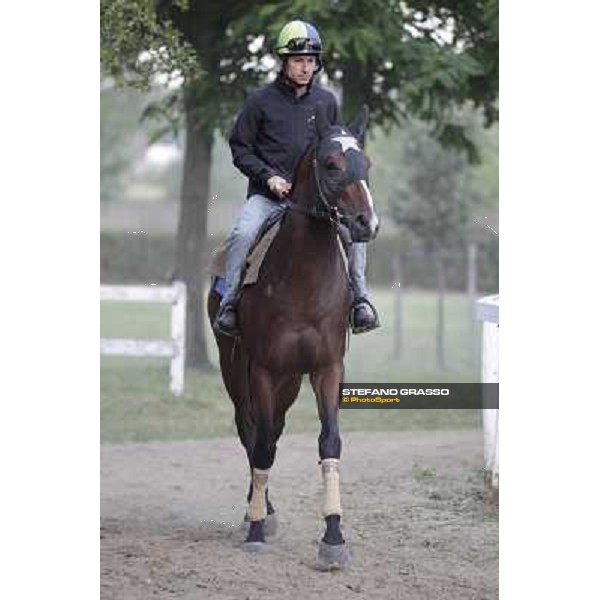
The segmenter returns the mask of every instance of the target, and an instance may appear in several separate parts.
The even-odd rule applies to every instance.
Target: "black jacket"
[[[340,112],[335,96],[330,92],[314,84],[310,85],[307,93],[300,97],[296,97],[295,91],[279,76],[276,81],[250,94],[247,98],[235,122],[229,140],[234,165],[249,178],[247,197],[258,193],[277,201],[281,200],[268,189],[266,182],[271,176],[278,175],[291,182],[300,159],[307,147],[316,140],[315,111],[317,103],[323,104],[331,124],[340,124]]]

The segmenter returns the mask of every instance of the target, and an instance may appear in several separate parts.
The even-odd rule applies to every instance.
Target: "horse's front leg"
[[[254,426],[249,415],[250,407],[246,405],[242,406],[236,406],[235,418],[239,437],[245,449],[248,460],[250,473],[250,479],[249,488],[246,499],[248,505],[251,503],[253,486],[253,473],[252,456],[253,452],[255,435]],[[267,508],[267,516],[264,523],[264,534],[267,536],[276,534],[278,523],[275,508],[269,498],[269,491],[268,486],[265,493]],[[250,520],[247,510],[241,525],[246,534],[250,526]]]
[[[321,568],[329,569],[346,567],[350,560],[350,556],[340,529],[340,523],[342,511],[341,504],[339,478],[339,465],[341,453],[341,441],[338,424],[338,401],[339,385],[342,381],[344,370],[341,362],[321,371],[310,374],[310,379],[317,401],[319,415],[321,423],[321,431],[319,437],[319,451],[324,489],[324,497],[322,509],[322,513],[325,519],[326,530],[319,547],[319,564]]]
[[[264,524],[268,513],[268,499],[267,492],[269,471],[275,459],[276,445],[276,403],[275,393],[276,385],[267,369],[254,364],[251,368],[250,385],[250,400],[255,428],[255,436],[253,446],[249,452],[249,456],[252,467],[252,482],[247,517],[250,522],[247,537],[245,541],[245,549],[252,552],[264,550],[265,538]]]
[[[277,513],[274,506],[269,498],[269,489],[267,485],[265,494],[267,509],[267,515],[263,523],[263,532],[265,536],[272,536],[276,534],[279,525],[278,520]],[[252,498],[254,485],[254,470],[251,463],[251,458],[249,455],[250,467],[250,478],[249,489],[246,498],[248,506],[252,502]],[[250,525],[250,520],[248,511],[246,511],[243,521],[241,525],[246,533],[249,531]]]

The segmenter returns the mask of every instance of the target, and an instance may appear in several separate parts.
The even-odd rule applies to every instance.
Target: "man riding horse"
[[[292,188],[292,178],[302,155],[316,139],[315,110],[320,103],[324,108],[331,124],[340,124],[340,109],[334,96],[313,82],[314,77],[322,68],[322,43],[318,32],[314,26],[302,21],[292,21],[283,27],[277,41],[276,52],[282,61],[281,70],[274,82],[250,94],[237,118],[229,140],[234,165],[249,179],[247,199],[238,215],[233,229],[227,240],[226,290],[213,326],[216,332],[235,337],[239,335],[237,304],[242,272],[249,250],[255,241],[263,224],[285,210],[285,199]],[[366,254],[365,244],[356,242],[351,245],[349,253],[349,267],[352,292],[351,327],[354,334],[372,330],[379,326],[378,314],[368,297],[365,278]]]

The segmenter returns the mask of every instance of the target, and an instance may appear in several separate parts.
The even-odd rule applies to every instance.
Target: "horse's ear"
[[[322,103],[317,103],[315,113],[315,121],[316,129],[319,139],[322,139],[326,137],[330,124],[326,114],[326,110]]]
[[[369,110],[366,104],[362,106],[357,115],[350,125],[348,127],[352,133],[358,140],[362,148],[364,146],[366,133],[366,128],[369,116]]]

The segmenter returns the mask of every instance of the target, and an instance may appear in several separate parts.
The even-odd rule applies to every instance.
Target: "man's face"
[[[292,56],[288,58],[286,62],[285,73],[290,80],[294,82],[298,86],[306,86],[310,81],[316,69],[317,65],[315,56],[307,55],[300,56]]]

